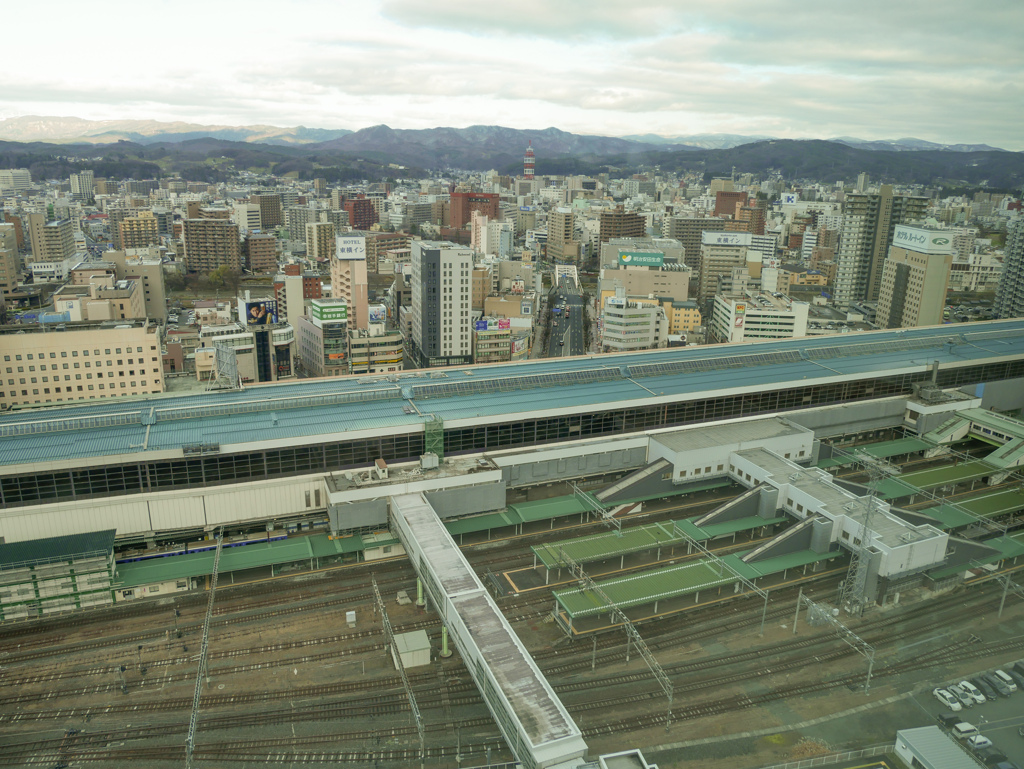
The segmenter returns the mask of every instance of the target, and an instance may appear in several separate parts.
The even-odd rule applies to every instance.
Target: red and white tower
[[[523,175],[525,180],[531,180],[534,178],[535,156],[532,146],[532,139],[525,153],[524,160]]]

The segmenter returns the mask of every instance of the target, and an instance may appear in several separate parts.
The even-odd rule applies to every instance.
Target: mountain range
[[[0,140],[26,142],[107,144],[123,141],[146,145],[164,142],[179,142],[202,138],[276,145],[302,145],[328,143],[339,149],[365,150],[377,149],[383,144],[394,146],[416,136],[423,136],[425,146],[452,147],[464,141],[501,151],[500,142],[509,139],[515,130],[494,126],[474,126],[462,129],[442,127],[418,130],[397,130],[381,125],[359,130],[307,128],[303,126],[281,127],[266,125],[231,126],[145,120],[114,120],[94,121],[74,117],[23,116],[0,120]],[[631,145],[654,145],[659,149],[729,149],[737,146],[776,139],[772,136],[723,133],[676,135],[641,134],[618,137],[581,136],[549,128],[542,131],[520,131],[530,136],[544,134],[546,148],[556,155],[580,153],[581,139],[606,140],[605,144],[590,142],[583,154],[632,151]],[[983,144],[941,144],[913,138],[891,140],[866,140],[842,135],[829,140],[861,149],[875,151],[913,151],[932,150],[965,152],[992,151],[1000,149]],[[349,136],[353,138],[340,142],[336,141]],[[617,145],[616,140],[630,144]]]

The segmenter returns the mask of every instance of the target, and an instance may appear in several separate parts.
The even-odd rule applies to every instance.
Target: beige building
[[[331,259],[332,297],[345,299],[348,306],[348,320],[350,328],[366,328],[369,321],[368,314],[368,285],[365,237],[348,235],[337,237],[336,256]]]
[[[158,245],[161,241],[158,229],[158,220],[152,211],[144,211],[133,217],[122,219],[119,224],[121,249],[128,249],[144,248],[153,245]]]
[[[580,255],[580,243],[574,240],[574,212],[569,208],[555,208],[548,213],[547,252],[548,260],[577,261]]]
[[[750,290],[733,293],[722,293],[715,295],[712,316],[709,326],[710,335],[717,342],[732,343],[745,341],[802,337],[807,335],[809,305],[805,302],[793,302],[783,298],[778,298],[769,293]]]
[[[349,371],[349,348],[347,314],[347,303],[341,299],[313,299],[310,304],[309,313],[298,318],[295,324],[297,339],[297,354],[304,370],[309,375],[317,377],[348,375]]]
[[[275,236],[267,234],[249,234],[245,239],[245,256],[248,269],[255,274],[271,274],[276,273],[278,266],[278,242]]]
[[[57,313],[67,313],[71,322],[136,319],[146,319],[146,313],[143,289],[140,282],[135,280],[114,280],[107,276],[97,276],[87,285],[78,285],[68,284],[59,288],[53,295],[54,308]]]
[[[760,252],[749,249],[751,242],[751,233],[728,233],[707,231],[702,234],[701,249],[701,267],[697,300],[702,304],[710,303],[718,291],[720,278],[729,278],[737,268],[749,270],[751,277],[759,278],[762,261]]]
[[[71,221],[66,219],[47,222],[44,214],[33,213],[28,215],[29,233],[32,253],[27,262],[60,262],[73,256],[76,250],[74,239],[74,229]]]
[[[305,225],[306,256],[314,260],[334,259],[336,247],[336,234],[334,225],[328,222],[310,222]]]
[[[13,224],[0,224],[0,294],[9,294],[17,289],[20,276],[16,229]]]
[[[163,392],[163,381],[159,327],[145,320],[127,321],[68,323],[46,328],[20,325],[0,327],[0,352],[2,356],[3,386],[0,390],[0,406],[6,409],[17,405],[61,403],[100,398],[112,398]]]
[[[876,323],[880,328],[905,328],[941,324],[954,251],[948,232],[928,228],[897,225],[894,232],[892,245],[883,267],[877,310]]]
[[[104,259],[115,265],[117,279],[135,281],[141,285],[146,317],[165,320],[167,316],[165,278],[162,259],[157,248],[143,248],[124,251],[109,251],[104,253]]]
[[[233,269],[240,269],[242,265],[239,229],[235,223],[221,219],[186,219],[183,224],[184,263],[189,272],[210,272],[224,264]]]
[[[349,334],[349,373],[354,374],[374,374],[401,371],[404,365],[404,338],[399,330],[387,330],[383,323],[370,323],[368,329],[350,329]]]

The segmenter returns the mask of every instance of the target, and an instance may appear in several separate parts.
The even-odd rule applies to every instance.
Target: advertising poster
[[[278,323],[278,309],[276,300],[256,300],[244,303],[245,320],[246,325],[264,325]]]

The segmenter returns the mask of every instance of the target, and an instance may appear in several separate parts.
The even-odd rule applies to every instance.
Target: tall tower
[[[532,140],[531,140],[524,156],[524,162],[523,175],[525,180],[534,180],[535,158],[535,154],[532,148]]]

